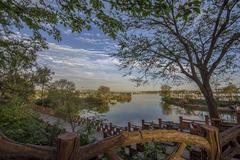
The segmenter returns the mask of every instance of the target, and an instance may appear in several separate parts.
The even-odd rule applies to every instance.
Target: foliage
[[[48,97],[47,97],[50,101],[55,103],[55,106],[64,106],[66,101],[68,97],[66,96],[73,94],[73,93],[75,90],[75,84],[72,82],[66,80],[66,79],[63,79],[56,81],[51,84],[48,89]]]
[[[48,107],[52,108],[53,110],[56,106],[56,103],[55,103],[50,99],[47,97],[48,98],[38,99],[34,100],[34,104],[41,106]]]
[[[223,93],[231,94],[238,93],[239,92],[239,88],[235,85],[231,83],[230,83],[225,87],[223,89]]]
[[[148,14],[140,16],[130,12],[128,16],[124,18],[128,31],[118,37],[120,47],[118,51],[114,56],[120,59],[121,68],[129,70],[129,74],[133,73],[139,73],[137,78],[135,79],[137,83],[143,83],[150,79],[155,79],[159,78],[167,80],[172,79],[176,82],[189,79],[196,83],[203,94],[209,107],[210,117],[219,118],[210,83],[213,77],[219,78],[225,73],[230,73],[239,69],[239,54],[236,53],[239,51],[240,29],[240,6],[239,1],[202,1],[200,8],[201,14],[192,13],[187,18],[180,16],[182,11],[178,9],[183,5],[184,1],[168,0],[164,3],[168,11],[157,8],[150,8]]]
[[[165,99],[170,98],[171,88],[170,86],[166,85],[162,85],[161,88],[160,92],[163,97],[163,99]]]
[[[36,1],[32,0],[21,0],[17,1],[13,0],[4,0],[0,2],[0,10],[2,17],[0,23],[1,31],[6,37],[10,34],[14,34],[16,30],[20,30],[26,28],[32,32],[32,37],[44,44],[44,39],[42,36],[43,33],[53,36],[57,40],[61,40],[61,34],[59,28],[57,27],[62,26],[70,28],[72,32],[80,32],[84,29],[90,29],[93,24],[98,27],[109,36],[115,38],[118,32],[124,30],[124,26],[115,14],[116,10],[122,13],[128,13],[140,16],[151,15],[153,8],[156,14],[160,15],[162,10],[168,12],[170,11],[166,1],[162,0],[154,2],[150,0],[140,1],[135,1],[121,0],[123,1],[111,0],[107,1],[103,0],[80,1],[76,0],[67,1],[61,0],[55,0],[51,1],[45,0]],[[192,0],[186,2],[178,8],[179,12],[178,16],[182,16],[186,19],[191,13],[199,12],[200,0]]]
[[[162,143],[158,142],[152,142],[148,143],[145,143],[144,145],[144,149],[143,153],[139,152],[138,153],[133,155],[134,156],[128,156],[130,155],[126,154],[124,150],[120,150],[119,153],[119,154],[123,159],[128,160],[126,159],[133,160],[163,160],[167,158],[166,149],[164,145]]]
[[[37,67],[36,76],[37,77],[36,81],[36,85],[38,85],[41,89],[41,100],[43,101],[44,96],[45,88],[49,85],[52,78],[51,75],[52,77],[53,72],[51,72],[51,70],[45,66],[43,67]]]
[[[74,122],[74,117],[79,114],[79,110],[81,109],[81,102],[82,102],[79,96],[79,92],[75,90],[75,84],[72,82],[65,79],[61,79],[52,83],[49,89],[47,98],[52,102],[53,102],[58,115],[63,118],[70,123],[71,127],[73,132],[75,132],[76,125]]]
[[[26,143],[44,145],[53,145],[56,143],[56,139],[57,135],[61,133],[62,131],[57,124],[57,126],[50,126],[39,119],[38,115],[32,111],[29,105],[25,104],[18,100],[17,100],[4,105],[1,105],[0,110],[0,128],[3,133],[9,138],[19,142]]]
[[[166,103],[163,104],[173,104],[177,105],[181,104],[185,104],[200,105],[207,105],[206,101],[202,99],[193,99],[189,98],[186,100],[187,99],[177,98],[170,98],[172,97],[165,99],[162,100]],[[229,102],[230,101],[216,100],[216,102],[218,105],[218,107],[228,107],[232,105],[240,104],[240,102],[238,100]]]
[[[150,16],[153,14],[157,16],[161,16],[162,12],[170,13],[171,12],[171,8],[169,7],[168,3],[170,3],[169,1],[165,0],[151,1],[153,0],[141,0],[143,1],[135,0],[130,1],[128,0],[120,0],[122,1],[114,0],[110,0],[107,2],[109,2],[112,8],[121,13],[124,13],[131,16],[140,17],[138,18]],[[196,13],[200,13],[200,8],[201,0],[191,0],[189,1],[185,1],[179,5],[177,9],[178,9],[179,12],[177,16],[186,19],[192,14]]]
[[[45,33],[52,36],[57,40],[61,40],[61,35],[58,26],[68,27],[74,32],[80,32],[84,29],[90,29],[92,24],[94,24],[104,31],[107,34],[112,37],[115,37],[117,31],[122,29],[122,26],[120,22],[109,16],[109,15],[105,8],[105,4],[99,0],[83,1],[71,0],[73,1],[52,0],[54,1],[44,0],[37,1],[31,0],[21,0],[17,1],[13,0],[4,0],[0,2],[0,10],[2,17],[0,22],[1,26],[1,30],[6,36],[10,33],[15,33],[15,29],[20,30],[27,27],[31,32],[32,30],[33,37],[39,41],[44,42],[44,38],[42,38],[42,34]]]
[[[231,95],[230,96],[230,97],[229,101],[233,101],[236,100],[233,95],[233,94],[237,94],[239,92],[239,88],[235,85],[231,83],[230,82],[227,86],[222,89],[223,91],[223,93]]]
[[[92,143],[96,141],[95,136],[95,130],[96,130],[94,125],[93,122],[89,121],[90,122],[85,123],[83,127],[77,131],[78,134],[80,138],[80,144],[81,146],[86,145]]]
[[[32,42],[32,40],[27,38],[22,40],[11,38],[12,40],[6,39],[4,43],[0,43],[0,99],[4,101],[11,99],[13,97],[20,97],[26,101],[33,93],[36,76],[35,72],[37,64],[36,63],[36,52],[42,49],[37,42]]]
[[[105,94],[103,95],[108,94],[110,93],[110,88],[106,86],[100,86],[98,89],[98,92],[99,90],[100,94]]]

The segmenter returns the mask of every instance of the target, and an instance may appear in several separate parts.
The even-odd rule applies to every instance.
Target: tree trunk
[[[217,109],[217,104],[214,98],[212,90],[210,85],[208,81],[207,82],[203,82],[203,85],[201,86],[199,86],[201,91],[202,92],[204,97],[205,97],[206,103],[208,107],[209,114],[212,121],[213,122],[215,120],[219,120],[219,115]],[[217,121],[215,125],[214,123],[213,125],[218,126],[219,124]]]
[[[42,106],[44,106],[43,103],[44,90],[44,84],[42,84],[41,93],[41,102]]]

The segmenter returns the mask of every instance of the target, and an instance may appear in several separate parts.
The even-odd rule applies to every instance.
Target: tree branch
[[[240,32],[237,32],[239,33],[236,33],[233,35],[232,36],[230,39],[230,40],[227,41],[223,47],[223,48],[219,56],[215,62],[214,62],[209,70],[209,74],[210,76],[219,64],[228,51],[231,46],[232,46],[235,41],[240,39]]]

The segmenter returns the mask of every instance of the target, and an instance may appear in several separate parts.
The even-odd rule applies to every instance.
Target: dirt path
[[[39,112],[37,113],[41,116],[40,117],[43,121],[48,123],[52,125],[56,124],[60,124],[62,128],[66,129],[67,132],[72,132],[71,126],[69,122],[67,122],[62,119],[57,117],[51,116],[47,114],[39,113]],[[103,138],[103,133],[101,132],[97,132],[96,130],[95,134],[95,138],[98,140],[104,139]],[[78,126],[77,125],[76,130],[80,130],[83,129],[84,126]]]

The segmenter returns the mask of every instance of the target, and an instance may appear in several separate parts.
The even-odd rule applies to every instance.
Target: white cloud
[[[71,73],[71,69],[88,70],[96,72],[102,71],[103,72],[110,72],[113,70],[117,70],[116,64],[119,64],[118,60],[113,58],[106,54],[102,51],[95,51],[76,48],[73,48],[69,46],[65,45],[60,45],[53,43],[49,43],[49,50],[44,50],[46,51],[39,52],[39,61],[42,63],[50,63],[54,69],[58,70],[59,69],[60,69],[59,65],[64,68],[69,70]]]
[[[69,30],[64,30],[63,33],[67,35],[69,35],[73,32],[72,31],[71,29],[67,29]]]
[[[98,54],[103,55],[103,51],[86,50],[84,49],[72,48],[71,46],[65,45],[60,45],[53,43],[48,43],[49,49],[51,51],[57,51],[69,53],[73,53],[88,54]]]
[[[110,86],[114,90],[130,90],[130,86],[134,87],[134,84],[129,81],[129,77],[122,77],[123,73],[119,71],[117,66],[119,63],[118,59],[111,57],[102,51],[81,49],[82,48],[75,48],[65,45],[61,45],[53,43],[49,43],[49,49],[38,53],[39,57],[38,58],[38,62],[48,66],[55,72],[54,79],[65,78],[75,82],[77,87],[80,88],[84,87],[85,88],[96,89],[100,85],[106,85]]]
[[[95,35],[90,36],[92,37],[76,37],[75,39],[80,41],[83,42],[91,44],[102,45],[102,44],[107,45],[114,45],[114,41],[113,43],[110,39],[106,38],[103,38],[99,36],[101,35],[97,34]]]

